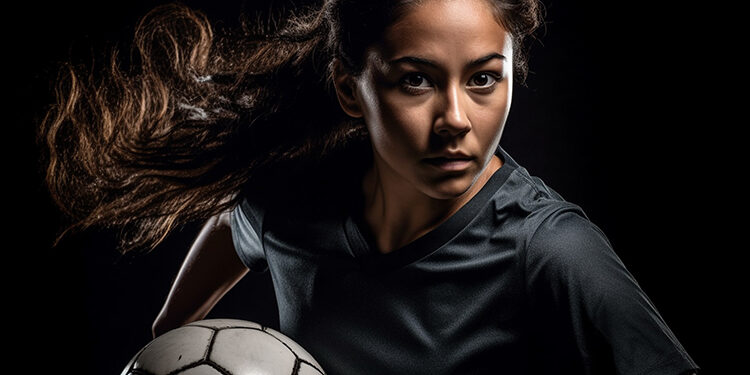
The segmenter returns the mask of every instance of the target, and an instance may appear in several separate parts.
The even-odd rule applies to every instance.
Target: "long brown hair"
[[[175,228],[190,221],[204,219],[236,206],[242,190],[255,176],[291,160],[309,161],[325,158],[331,151],[368,137],[363,122],[347,117],[338,105],[332,86],[332,62],[337,58],[355,74],[362,71],[364,49],[376,41],[384,29],[419,0],[327,0],[319,7],[304,7],[291,16],[262,23],[260,16],[237,30],[223,30],[217,34],[204,14],[180,4],[160,5],[144,16],[136,27],[128,68],[122,68],[118,51],[113,51],[106,70],[95,72],[66,63],[56,87],[56,99],[41,123],[39,137],[47,156],[46,182],[58,206],[75,221],[69,229],[81,229],[99,225],[124,228],[120,250],[153,249]],[[527,66],[522,41],[536,29],[541,20],[538,0],[492,1],[500,19],[513,36],[517,76],[524,78]]]

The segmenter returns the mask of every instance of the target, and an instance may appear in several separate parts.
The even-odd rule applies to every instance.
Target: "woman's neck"
[[[365,174],[362,183],[362,189],[365,199],[363,210],[364,219],[376,241],[379,253],[387,253],[404,246],[432,230],[450,217],[472,198],[482,188],[492,175],[502,164],[499,158],[494,155],[491,161],[474,183],[464,194],[452,199],[437,199],[429,196],[401,177],[379,158],[375,157],[371,167]]]

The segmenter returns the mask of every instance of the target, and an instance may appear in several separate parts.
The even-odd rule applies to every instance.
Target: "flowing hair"
[[[383,29],[407,9],[420,1],[372,1],[326,0],[322,6],[301,8],[290,16],[263,22],[259,16],[236,30],[224,30],[217,34],[204,14],[177,3],[158,6],[146,14],[136,26],[128,67],[124,68],[117,50],[113,50],[105,70],[98,72],[65,63],[55,88],[56,102],[51,105],[40,125],[39,140],[45,153],[46,183],[56,204],[74,221],[65,232],[97,226],[122,228],[120,250],[153,249],[176,227],[195,220],[202,220],[235,207],[247,183],[263,183],[263,173],[297,163],[316,163],[349,144],[368,137],[363,121],[348,117],[338,105],[332,83],[332,62],[337,58],[354,73],[361,71],[363,50],[377,39]],[[517,46],[538,26],[540,18],[537,0],[494,1]],[[515,72],[525,76],[525,57],[519,56]]]

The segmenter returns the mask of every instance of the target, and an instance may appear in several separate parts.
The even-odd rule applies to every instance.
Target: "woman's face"
[[[436,199],[454,198],[466,192],[477,179],[494,154],[510,107],[512,91],[512,49],[510,35],[499,23],[486,0],[429,0],[409,10],[402,18],[385,30],[382,41],[372,46],[367,53],[363,73],[355,79],[355,97],[369,130],[378,167]]]

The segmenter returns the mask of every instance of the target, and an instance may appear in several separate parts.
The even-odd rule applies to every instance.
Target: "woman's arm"
[[[534,317],[539,322],[534,329],[536,335],[543,335],[545,345],[552,350],[571,350],[570,355],[584,357],[592,368],[609,368],[611,361],[619,374],[647,375],[675,374],[686,375],[703,371],[688,354],[659,312],[618,256],[602,231],[588,220],[579,210],[571,207],[555,211],[542,222],[528,243],[525,261],[528,296],[538,314]]]
[[[165,332],[196,320],[203,319],[215,305],[248,271],[247,267],[243,264],[235,251],[232,239],[229,217],[230,213],[228,212],[213,217],[208,220],[201,230],[184,261],[162,309],[152,326],[152,331],[155,338]]]

